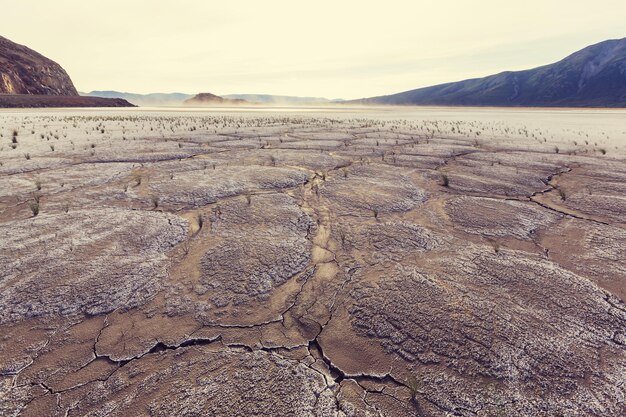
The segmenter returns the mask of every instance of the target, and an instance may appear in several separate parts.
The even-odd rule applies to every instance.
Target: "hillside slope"
[[[585,48],[556,63],[524,71],[509,71],[486,77],[455,82],[417,89],[390,95],[357,100],[354,102],[366,104],[423,105],[511,106],[529,106],[618,107],[626,107],[626,38],[617,40],[609,40]]]
[[[78,92],[65,70],[58,64],[26,46],[20,45],[0,36],[0,93],[9,94],[29,94],[52,95],[77,96]]]

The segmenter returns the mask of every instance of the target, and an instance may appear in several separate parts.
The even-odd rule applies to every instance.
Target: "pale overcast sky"
[[[66,69],[80,91],[113,90],[144,93],[163,92],[261,93],[339,98],[355,98],[393,93],[439,83],[486,75],[505,70],[525,69],[556,61],[583,47],[606,39],[626,37],[626,0],[460,0],[310,1],[252,0],[248,1],[134,0],[87,1],[83,0],[0,0],[1,35],[32,48],[58,62]]]

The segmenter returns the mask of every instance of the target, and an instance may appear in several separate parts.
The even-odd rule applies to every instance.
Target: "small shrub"
[[[567,197],[566,193],[562,188],[558,188],[558,192],[561,199],[561,200],[565,201]]]
[[[441,174],[441,180],[440,184],[445,187],[449,187],[449,178],[447,174]]]
[[[186,255],[188,254],[190,249],[188,241],[184,241],[181,246],[182,250],[185,256]]]
[[[155,195],[152,195],[150,198],[154,209],[158,208],[158,207],[160,200],[159,196]]]
[[[346,233],[342,230],[340,230],[339,233],[339,235],[342,249],[345,246],[347,239]]]
[[[409,389],[411,393],[411,400],[413,400],[414,401],[418,392],[419,386],[420,385],[418,380],[417,379],[414,375],[410,375],[407,379],[406,381],[406,385]]]
[[[40,206],[38,201],[32,201],[34,202],[30,202],[29,207],[32,213],[33,217],[37,216],[39,214]]]

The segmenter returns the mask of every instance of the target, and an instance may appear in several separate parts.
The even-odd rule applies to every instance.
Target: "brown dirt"
[[[554,154],[552,146],[493,138],[479,142],[429,124],[304,118],[99,115],[85,116],[5,116],[0,139],[0,349],[0,414],[8,416],[290,415],[307,416],[615,416],[624,414],[626,359],[626,204],[624,199],[625,155],[616,150],[606,156],[580,145],[568,154]],[[32,206],[38,200],[39,213],[33,217]]]

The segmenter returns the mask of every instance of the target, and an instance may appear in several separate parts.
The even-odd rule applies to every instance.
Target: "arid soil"
[[[598,147],[582,140],[556,143],[541,132],[510,132],[507,127],[473,123],[389,121],[303,117],[248,117],[96,113],[84,115],[0,115],[0,416],[618,416],[626,414],[626,154],[623,149]]]

